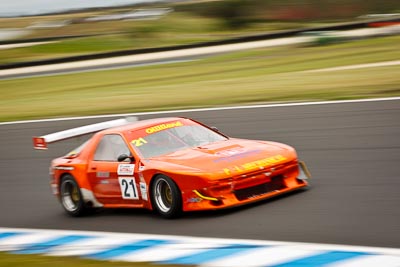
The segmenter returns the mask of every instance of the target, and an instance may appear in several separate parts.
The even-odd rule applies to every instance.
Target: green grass
[[[400,56],[398,46],[400,35],[317,47],[294,46],[251,50],[217,56],[190,62],[102,71],[0,81],[0,120],[4,121],[77,115],[88,115],[188,108],[280,101],[325,100],[363,98],[400,95],[400,66],[369,68],[341,71],[311,73],[303,72],[306,70],[365,63],[398,60]]]
[[[78,267],[93,267],[91,266],[114,267],[153,267],[157,266],[170,267],[177,266],[175,265],[158,265],[147,263],[118,262],[101,261],[82,259],[71,257],[58,257],[48,256],[34,255],[30,255],[8,254],[0,251],[0,267],[28,266],[31,267],[54,267],[52,266],[63,267],[71,266]]]

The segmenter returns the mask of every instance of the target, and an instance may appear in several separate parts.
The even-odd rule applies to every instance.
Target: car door
[[[140,198],[138,190],[138,181],[135,175],[135,164],[129,162],[129,160],[124,162],[118,162],[118,157],[122,154],[132,155],[129,147],[121,135],[117,134],[106,134],[99,139],[91,160],[90,161],[88,167],[88,173],[89,181],[92,187],[94,195],[101,203],[106,204],[124,205],[129,204],[140,204]]]

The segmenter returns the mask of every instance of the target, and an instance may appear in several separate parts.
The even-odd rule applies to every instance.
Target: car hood
[[[256,170],[270,167],[288,162],[297,158],[295,150],[291,147],[280,143],[272,142],[237,139],[229,139],[227,140],[214,143],[207,145],[182,150],[169,154],[152,158],[147,161],[150,162],[159,169],[165,170],[169,172],[190,173],[199,173],[210,178],[220,178],[234,176],[242,173],[251,172]]]

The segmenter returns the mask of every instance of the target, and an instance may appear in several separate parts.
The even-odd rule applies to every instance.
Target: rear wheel
[[[182,210],[182,200],[181,193],[178,187],[172,179],[164,175],[158,175],[153,182],[151,190],[152,194],[151,195],[152,205],[159,214],[165,218],[173,218],[177,217],[181,214]]]
[[[65,175],[62,179],[60,186],[60,197],[61,203],[65,211],[70,215],[75,217],[84,215],[87,211],[87,209],[84,202],[78,185],[74,178],[70,175]]]

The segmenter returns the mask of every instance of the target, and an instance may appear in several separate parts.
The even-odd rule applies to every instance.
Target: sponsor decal
[[[118,175],[133,175],[134,173],[134,169],[135,165],[133,164],[119,164],[118,167],[118,172],[117,170]]]
[[[96,175],[97,178],[108,178],[110,177],[110,173],[108,172],[97,172]]]
[[[228,168],[224,168],[223,170],[225,174],[230,175],[235,173],[239,173],[249,171],[253,171],[257,169],[262,169],[264,168],[286,160],[287,158],[279,154],[279,155],[274,156],[251,162],[240,165],[236,165],[232,167]]]
[[[186,201],[189,203],[198,203],[202,201],[202,199],[200,198],[199,198],[194,197],[190,198]]]
[[[138,147],[144,145],[142,144],[146,144],[148,143],[145,139],[141,137],[141,138],[136,139],[131,141],[131,143],[134,145],[132,146]]]
[[[107,180],[102,180],[101,179],[100,184],[109,184],[109,181]]]
[[[55,195],[59,194],[58,185],[56,184],[51,184],[51,190],[54,195]]]
[[[216,152],[215,155],[216,155],[224,157],[228,157],[243,152],[244,149],[242,148],[236,148],[234,149],[228,149],[221,151]]]
[[[78,154],[77,153],[76,151],[72,151],[68,153],[67,156],[68,157]]]
[[[53,169],[56,170],[70,170],[68,171],[74,170],[74,167],[66,166],[54,166]]]
[[[218,152],[215,154],[223,157],[213,160],[216,163],[223,161],[226,162],[230,162],[247,157],[251,155],[254,155],[259,153],[263,150],[258,149],[256,150],[247,151],[243,152],[239,150],[230,150]]]
[[[140,181],[141,182],[145,182],[143,173],[141,172],[138,173],[138,174]]]
[[[140,182],[140,189],[141,195],[143,200],[147,201],[148,200],[147,191],[147,187],[146,183],[142,182]]]
[[[154,126],[146,129],[146,133],[150,134],[161,131],[166,129],[178,127],[183,126],[183,123],[181,121],[177,121],[175,122],[167,123]]]
[[[267,193],[263,193],[261,194],[255,194],[248,197],[246,198],[249,199],[254,199],[262,196],[267,194]],[[275,192],[280,190],[274,190]],[[267,192],[269,193],[271,192]]]
[[[129,177],[118,177],[118,179],[120,186],[121,191],[121,195],[123,199],[139,199],[139,197],[136,185],[135,178]]]

